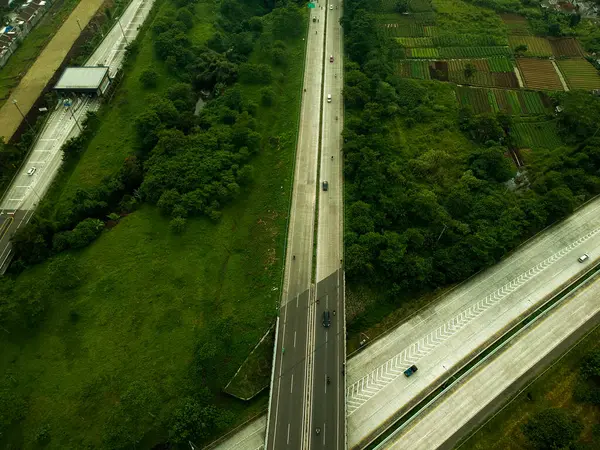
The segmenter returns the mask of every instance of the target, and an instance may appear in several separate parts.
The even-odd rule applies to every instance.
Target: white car
[[[330,10],[333,10],[333,5],[330,5]]]
[[[327,102],[331,103],[330,102],[332,101],[332,97],[331,94],[328,94],[327,98]]]
[[[581,264],[582,263],[588,259],[589,259],[589,255],[588,254],[584,254],[578,258],[578,260]]]
[[[36,171],[36,167],[32,167],[27,171],[27,175],[32,176]]]

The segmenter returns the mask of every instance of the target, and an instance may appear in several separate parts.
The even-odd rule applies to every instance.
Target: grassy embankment
[[[1,107],[8,98],[12,89],[16,86],[31,64],[32,64],[51,38],[81,0],[56,0],[31,33],[25,37],[21,44],[10,58],[5,66],[1,68],[0,85],[0,105]]]
[[[575,402],[573,398],[573,390],[578,380],[578,370],[585,356],[591,352],[600,349],[600,328],[596,328],[544,374],[519,395],[469,439],[460,446],[460,450],[514,450],[531,448],[522,432],[522,426],[535,414],[548,408],[563,408],[578,416],[584,425],[581,442],[590,442],[592,438],[592,428],[600,419],[599,411],[597,406]]]
[[[195,347],[225,329],[217,338],[227,342],[226,352],[216,354],[210,364],[218,370],[218,376],[205,382],[217,396],[274,320],[280,283],[301,87],[304,42],[288,42],[289,66],[284,70],[274,69],[277,100],[272,108],[259,107],[258,122],[265,149],[252,162],[256,172],[253,186],[225,209],[218,225],[204,219],[189,219],[185,234],[176,237],[169,232],[168,221],[149,205],[122,219],[118,226],[104,233],[92,246],[73,254],[83,278],[81,285],[66,296],[55,293],[38,332],[28,336],[12,335],[0,344],[0,370],[14,378],[13,389],[29,400],[19,447],[32,448],[35,431],[46,425],[53,431],[48,448],[81,448],[100,445],[104,425],[123,392],[134,380],[148,384],[158,392],[163,411],[158,421],[167,421],[180,397],[191,392],[189,375]],[[53,199],[71,195],[77,188],[91,186],[120,168],[124,158],[133,152],[133,118],[144,108],[144,93],[138,80],[140,72],[151,64],[161,73],[157,92],[163,92],[175,80],[155,58],[149,32],[141,40],[141,49],[110,107],[101,111],[102,124],[77,167],[62,174],[53,189]],[[196,44],[211,36],[215,5],[203,3],[197,5],[196,24],[191,36]],[[260,396],[248,406],[221,394],[216,401],[234,413],[237,424],[266,406],[266,395]],[[48,278],[48,264],[41,264],[17,277],[17,289],[31,289]],[[258,101],[260,86],[240,86],[247,97]],[[166,438],[162,429],[147,443],[152,445]],[[252,57],[253,61],[267,61],[258,49]],[[162,13],[173,6],[164,1],[159,5]]]

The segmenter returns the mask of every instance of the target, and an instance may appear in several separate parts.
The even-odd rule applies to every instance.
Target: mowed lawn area
[[[169,231],[169,218],[163,217],[155,207],[144,206],[126,217],[86,249],[57,256],[61,258],[72,256],[81,285],[70,291],[49,291],[50,305],[44,312],[39,331],[7,334],[0,343],[0,371],[4,386],[26,401],[23,425],[5,439],[20,448],[37,448],[36,438],[44,428],[52,431],[46,449],[101,448],[106,425],[122,397],[132,385],[150,386],[161,406],[155,435],[147,436],[138,448],[149,448],[168,439],[168,422],[184,397],[200,391],[192,374],[196,355],[205,343],[214,344],[215,353],[203,352],[203,358],[212,373],[201,381],[209,388],[215,404],[232,412],[232,425],[238,424],[266,407],[266,394],[249,403],[240,402],[220,392],[274,321],[279,298],[303,73],[304,43],[302,38],[286,42],[289,64],[285,69],[273,68],[273,88],[277,95],[273,107],[258,106],[258,130],[262,135],[263,149],[251,162],[254,168],[254,182],[232,203],[225,208],[218,224],[203,218],[188,218],[186,230],[179,236]],[[101,113],[102,125],[75,169],[61,175],[53,189],[53,199],[72,194],[77,188],[91,186],[120,169],[123,159],[134,151],[133,119],[143,110],[145,95],[138,80],[140,72],[151,65],[161,74],[157,92],[163,92],[174,80],[154,57],[150,32],[142,38],[140,51],[110,107]],[[43,291],[50,276],[50,261],[23,272],[16,280],[15,292]],[[208,3],[197,4],[196,27],[189,33],[198,44],[210,37],[214,18]],[[245,97],[259,102],[261,85],[239,85]],[[257,43],[251,62],[269,62]],[[164,0],[158,8],[171,8]]]

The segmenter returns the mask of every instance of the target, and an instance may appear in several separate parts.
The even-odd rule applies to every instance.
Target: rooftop
[[[108,72],[108,67],[94,67],[70,67],[66,68],[54,88],[66,90],[73,89],[95,89],[99,88],[102,81]]]

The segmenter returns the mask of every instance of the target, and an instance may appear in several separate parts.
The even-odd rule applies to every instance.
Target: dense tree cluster
[[[13,270],[38,262],[69,248],[81,248],[97,238],[110,214],[127,214],[141,199],[155,204],[168,216],[172,217],[171,230],[180,234],[184,229],[188,215],[203,215],[218,221],[222,206],[237,196],[243,186],[252,181],[253,169],[249,161],[260,149],[261,137],[256,131],[256,113],[259,106],[243,98],[240,89],[230,86],[239,78],[246,83],[263,85],[262,103],[268,106],[274,103],[274,91],[269,86],[273,79],[271,66],[263,63],[249,63],[248,59],[258,39],[262,48],[268,48],[274,65],[286,65],[286,39],[297,37],[302,29],[300,10],[293,3],[275,10],[268,16],[270,33],[263,35],[264,25],[262,16],[269,11],[261,4],[246,5],[230,0],[221,3],[217,29],[206,45],[199,47],[192,45],[187,34],[194,24],[194,2],[180,2],[178,9],[155,19],[151,29],[155,53],[181,81],[170,86],[165,95],[147,94],[145,109],[135,118],[134,125],[139,149],[137,155],[127,158],[121,171],[94,188],[79,189],[57,213],[44,212],[43,207],[32,222],[20,229],[13,239],[17,260]],[[93,113],[83,124],[84,133],[68,141],[63,148],[65,161],[76,162],[98,127],[98,117]],[[149,90],[157,85],[157,71],[148,67],[140,76],[140,83]],[[214,96],[197,117],[193,111],[200,91],[207,91]]]
[[[526,238],[569,213],[584,200],[600,192],[600,160],[596,156],[600,148],[600,141],[595,134],[600,113],[600,99],[583,92],[564,93],[555,100],[565,108],[557,120],[571,147],[558,149],[549,157],[539,158],[534,155],[525,175],[527,182],[519,190],[506,183],[516,174],[508,156],[512,145],[511,118],[503,114],[475,114],[469,109],[458,109],[439,100],[444,86],[436,82],[422,82],[400,78],[395,74],[391,63],[399,50],[395,42],[381,35],[374,18],[357,0],[347,1],[344,25],[348,54],[352,61],[346,64],[344,96],[348,115],[344,132],[345,177],[347,210],[345,265],[349,283],[370,285],[379,289],[392,301],[398,301],[407,293],[433,288],[462,280],[484,267],[494,263]],[[409,142],[402,136],[415,127],[425,125],[433,132],[450,133],[448,139],[453,139],[459,129],[470,142],[455,145],[461,149],[453,151],[439,148],[422,149],[418,142]]]

